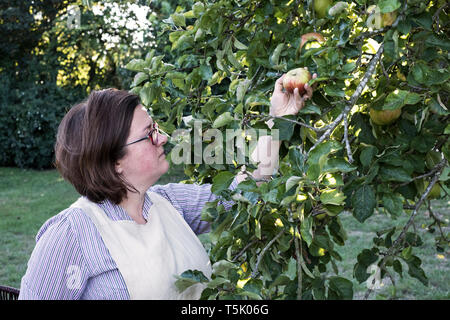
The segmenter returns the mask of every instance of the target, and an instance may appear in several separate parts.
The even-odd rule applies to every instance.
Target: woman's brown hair
[[[124,147],[129,134],[135,108],[140,104],[138,96],[125,91],[114,89],[106,89],[99,91],[93,91],[86,100],[72,107],[62,120],[59,126],[55,146],[55,164],[62,177],[70,182],[81,195],[85,196],[91,201],[98,203],[107,199],[118,204],[125,198],[128,190],[138,192],[116,172],[115,167],[117,161],[126,155],[126,151]]]

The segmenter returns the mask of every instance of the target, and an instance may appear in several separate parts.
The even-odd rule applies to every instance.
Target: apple
[[[435,199],[440,197],[441,187],[437,184],[435,184],[432,188],[428,196],[428,199]]]
[[[393,110],[376,110],[372,108],[371,108],[369,112],[370,117],[372,121],[372,122],[378,125],[387,125],[392,123],[400,117],[401,113],[401,108]]]
[[[314,8],[316,13],[319,18],[325,18],[326,15],[328,10],[332,3],[332,1],[330,0],[314,0]]]
[[[425,182],[423,178],[414,181],[418,194],[419,192],[419,197],[424,193],[426,189],[429,185],[429,182],[426,181]],[[441,189],[440,185],[436,182],[431,189],[427,197],[427,199],[436,199],[440,197]]]
[[[306,42],[311,41],[316,41],[320,43],[322,43],[325,41],[323,37],[320,33],[314,32],[310,33],[307,33],[302,35],[301,38],[301,42],[299,48],[299,52],[303,46],[304,46]]]
[[[387,13],[381,14],[381,11],[379,7],[375,5],[371,5],[367,10],[367,11],[370,15],[367,20],[367,24],[368,26],[373,28],[378,29],[385,27],[390,26],[394,23],[397,17],[397,15],[396,11]]]
[[[442,159],[440,152],[439,152],[435,150],[431,150],[426,154],[425,159],[426,167],[429,169],[433,169]]]
[[[386,13],[382,15],[383,27],[390,26],[394,23],[397,17],[397,13],[395,11],[393,12]]]
[[[293,93],[294,89],[298,88],[300,96],[301,95],[306,91],[304,88],[305,84],[311,79],[311,75],[307,68],[305,67],[303,68],[299,68],[293,69],[288,72],[285,75],[283,79],[283,86],[286,91],[290,93]]]
[[[440,185],[437,182],[436,185],[435,183],[429,193],[427,198],[430,199],[436,199],[440,197],[441,189]]]

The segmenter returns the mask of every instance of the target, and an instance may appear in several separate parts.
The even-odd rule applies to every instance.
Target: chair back
[[[2,286],[0,284],[0,300],[18,300],[20,290],[12,287]]]

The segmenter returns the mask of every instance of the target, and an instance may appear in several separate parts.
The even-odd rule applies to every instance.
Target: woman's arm
[[[312,97],[313,93],[313,88],[307,84],[305,84],[306,93],[301,97],[297,88],[295,88],[293,94],[283,90],[283,76],[276,81],[273,94],[271,98],[270,116],[279,117],[289,115],[296,115],[304,106],[306,101]],[[264,136],[259,139],[256,147],[251,157],[254,162],[259,163],[257,167],[252,174],[253,178],[258,179],[266,179],[272,175],[278,166],[279,148],[281,144],[281,140],[273,140],[271,136]],[[239,183],[248,177],[246,173],[240,173],[237,177],[238,184]],[[271,119],[266,122],[270,130],[273,126],[273,121]],[[313,74],[313,79],[317,78],[317,74]]]
[[[21,283],[19,299],[28,300],[73,300],[80,299],[86,285],[89,273],[87,271],[81,249],[78,243],[67,216],[57,215],[45,223],[37,235],[37,243],[28,262],[28,266],[25,274],[22,279]]]
[[[211,192],[211,184],[205,184],[201,185],[193,184],[170,183],[165,185],[156,185],[151,187],[149,191],[157,193],[167,199],[183,216],[185,220],[194,232],[194,233],[199,234],[209,232],[210,224],[211,223],[201,220],[201,213],[203,208],[206,203],[216,200],[218,196]],[[229,187],[230,190],[234,190],[237,186],[238,182],[236,177]],[[223,201],[222,203],[227,210],[235,203],[229,202]]]

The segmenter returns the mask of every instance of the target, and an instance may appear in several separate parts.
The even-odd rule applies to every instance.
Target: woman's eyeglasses
[[[124,145],[124,147],[144,140],[150,139],[153,145],[157,145],[158,143],[158,138],[160,134],[162,134],[167,136],[169,135],[162,130],[161,130],[156,122],[153,122],[152,126],[147,135],[144,137],[131,142]]]

